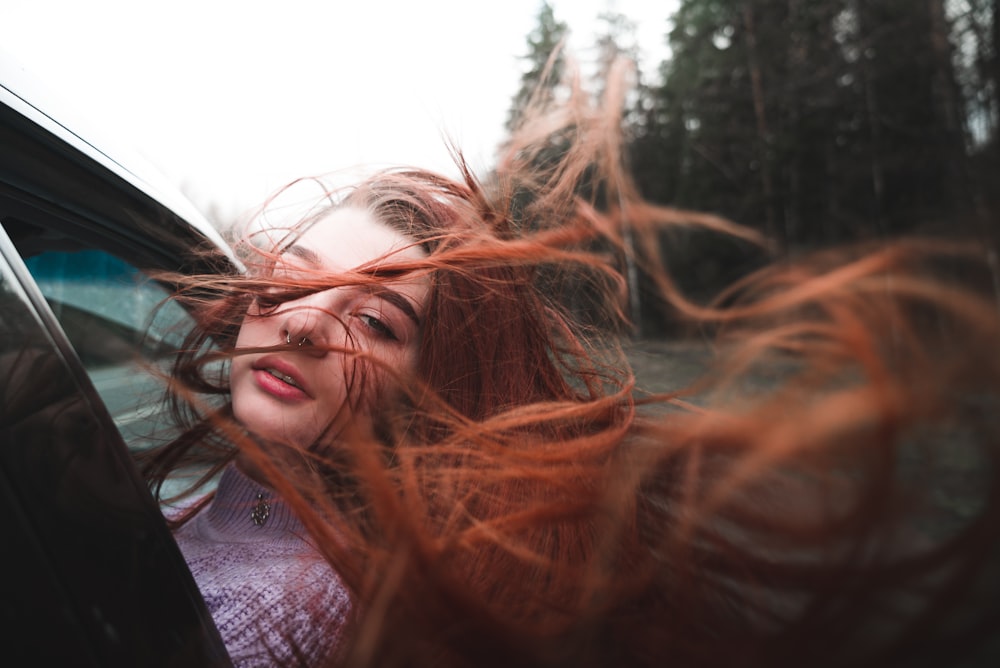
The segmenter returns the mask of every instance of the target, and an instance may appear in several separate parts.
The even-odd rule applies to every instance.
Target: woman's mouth
[[[263,359],[252,365],[252,372],[257,386],[266,393],[277,398],[288,401],[301,401],[311,398],[308,387],[304,383],[298,370],[288,362],[271,356],[271,359]]]

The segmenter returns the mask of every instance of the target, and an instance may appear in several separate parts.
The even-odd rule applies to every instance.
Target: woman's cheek
[[[418,354],[415,341],[402,346],[395,346],[380,357],[378,363],[372,363],[376,367],[372,374],[374,382],[374,390],[371,394],[369,401],[370,408],[375,409],[379,406],[383,406],[388,402],[400,401],[408,389],[407,384],[412,383],[412,377],[416,369]]]

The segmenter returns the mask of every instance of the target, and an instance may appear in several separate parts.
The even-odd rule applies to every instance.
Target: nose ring
[[[301,347],[310,341],[307,337],[303,337],[297,342],[297,347]],[[286,344],[291,346],[292,342],[290,335],[290,332],[286,331]]]

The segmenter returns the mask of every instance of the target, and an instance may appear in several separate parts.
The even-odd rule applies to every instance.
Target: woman
[[[337,646],[360,588],[356,583],[352,597],[338,575],[358,578],[361,570],[349,551],[369,548],[377,505],[363,498],[356,481],[358,467],[388,465],[403,471],[407,465],[390,452],[373,464],[371,454],[399,445],[402,428],[407,442],[442,445],[460,429],[517,407],[548,401],[584,401],[595,394],[596,373],[588,368],[569,373],[556,365],[585,355],[561,350],[553,325],[559,318],[532,285],[532,267],[518,267],[495,246],[502,222],[483,215],[487,206],[475,184],[460,184],[425,171],[384,172],[361,184],[334,205],[284,231],[269,228],[248,236],[242,250],[249,277],[183,279],[191,286],[190,298],[202,326],[192,333],[174,365],[172,402],[185,433],[147,460],[145,472],[157,489],[176,468],[208,462],[207,480],[227,462],[214,498],[206,497],[175,519],[177,538],[236,664],[249,665],[301,658],[312,664]],[[208,405],[193,392],[224,397],[221,407]],[[222,374],[213,364],[222,358],[229,362]],[[218,353],[206,346],[210,339],[221,345]],[[582,388],[570,386],[575,374]],[[206,299],[205,290],[220,291]]]
[[[227,382],[232,418],[271,460],[261,464],[245,448],[223,474],[211,504],[175,534],[236,665],[260,665],[300,657],[313,661],[337,638],[351,609],[345,588],[308,541],[306,529],[269,486],[266,470],[279,461],[291,467],[308,464],[300,450],[322,453],[347,429],[370,431],[373,391],[363,390],[360,368],[345,351],[355,349],[401,371],[414,367],[428,288],[427,277],[402,278],[380,283],[377,290],[364,283],[319,289],[301,297],[280,301],[274,290],[284,278],[301,280],[359,270],[391,271],[400,263],[426,255],[411,239],[380,222],[368,210],[347,206],[308,224],[280,243],[267,268],[271,292],[256,295],[247,308],[234,341]]]
[[[1000,614],[994,562],[999,534],[995,407],[1000,369],[992,350],[1000,330],[995,301],[974,282],[959,284],[942,279],[941,266],[958,263],[969,277],[978,250],[934,241],[840,250],[776,265],[738,283],[714,305],[696,305],[679,294],[657,258],[659,229],[674,224],[696,225],[753,240],[754,234],[716,218],[649,205],[639,198],[620,165],[616,87],[608,86],[609,103],[594,109],[577,87],[558,108],[530,111],[485,184],[466,171],[462,182],[415,170],[375,175],[277,242],[247,244],[250,276],[188,281],[202,324],[175,365],[175,398],[190,428],[146,467],[153,482],[196,457],[217,464],[239,452],[211,505],[178,530],[179,540],[197,576],[201,567],[190,535],[230,495],[227,478],[241,474],[262,484],[236,500],[244,532],[288,509],[298,522],[296,566],[318,564],[301,596],[272,616],[244,622],[279,660],[366,665],[920,665],[989,656],[988,631]],[[700,407],[670,396],[640,397],[620,345],[622,281],[613,258],[628,250],[640,259],[660,294],[679,314],[720,334],[719,363],[698,388]],[[976,471],[963,493],[972,511],[947,530],[928,532],[920,524],[935,512],[926,481],[953,470],[940,443],[959,444]],[[272,578],[283,593],[301,578],[284,564]],[[349,294],[374,307],[347,308]],[[229,374],[214,363],[231,358]],[[221,407],[201,398],[221,395]]]

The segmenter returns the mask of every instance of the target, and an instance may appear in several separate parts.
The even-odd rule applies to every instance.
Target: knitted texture
[[[334,649],[346,622],[350,607],[349,596],[340,579],[306,539],[307,535],[301,523],[273,491],[261,486],[230,465],[221,475],[215,499],[174,534],[236,668],[281,665],[317,664]],[[259,494],[269,505],[266,520],[259,526],[250,516],[260,503]]]

